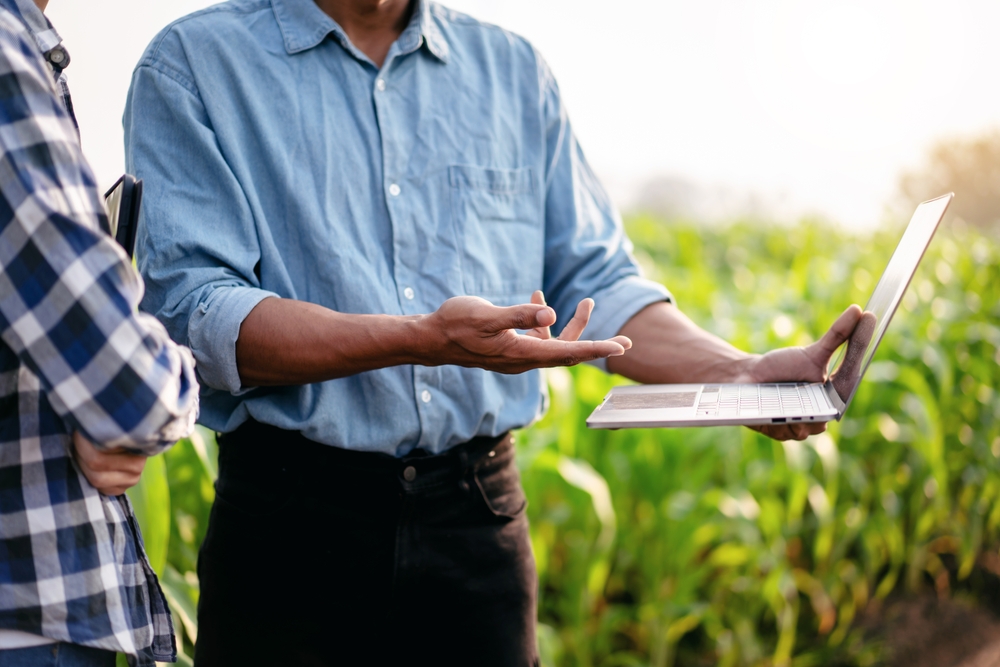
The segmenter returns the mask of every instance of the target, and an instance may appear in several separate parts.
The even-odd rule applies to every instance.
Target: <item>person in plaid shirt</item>
[[[146,456],[160,453],[191,432],[198,412],[198,386],[189,349],[174,344],[157,320],[136,310],[144,287],[124,251],[104,232],[108,225],[92,171],[83,157],[63,71],[70,56],[42,12],[47,0],[0,0],[0,665],[115,665],[116,652],[126,653],[132,666],[177,659],[172,626],[163,594],[144,552],[140,532],[125,490],[137,482]]]

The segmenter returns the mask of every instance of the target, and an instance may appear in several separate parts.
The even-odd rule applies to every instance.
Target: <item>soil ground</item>
[[[888,603],[878,615],[876,634],[884,638],[889,667],[1000,667],[1000,619],[992,611],[960,598],[939,599],[932,594],[902,598]]]

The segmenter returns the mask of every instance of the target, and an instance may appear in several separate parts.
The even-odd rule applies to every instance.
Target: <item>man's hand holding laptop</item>
[[[608,359],[608,369],[646,384],[713,383],[820,382],[826,381],[827,367],[833,354],[850,336],[861,317],[862,309],[856,305],[849,306],[818,341],[808,346],[782,348],[760,355],[745,353],[697,326],[673,304],[662,302],[651,305],[639,313],[623,327],[620,333],[632,340],[633,349],[624,355]],[[802,439],[825,430],[825,422],[789,424],[762,424],[749,427],[777,440]]]
[[[745,384],[796,381],[821,383],[827,381],[827,371],[831,358],[838,348],[848,340],[862,316],[862,308],[855,303],[842,313],[826,333],[817,341],[807,346],[780,348],[761,355],[755,355],[748,362],[744,373],[738,376],[733,382]],[[826,422],[753,425],[747,426],[777,440],[802,440],[809,436],[826,430]]]

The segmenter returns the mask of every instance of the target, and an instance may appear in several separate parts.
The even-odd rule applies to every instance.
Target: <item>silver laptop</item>
[[[837,369],[826,383],[710,384],[673,384],[622,386],[613,388],[586,421],[590,428],[671,427],[725,425],[749,425],[806,422],[827,422],[843,416],[953,196],[948,194],[919,204],[865,308],[861,319],[832,367]]]

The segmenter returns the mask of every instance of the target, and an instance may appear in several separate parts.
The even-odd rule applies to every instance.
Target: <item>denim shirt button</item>
[[[403,292],[406,299],[411,300],[415,299],[415,294],[414,290],[410,287],[406,287]]]
[[[389,194],[394,197],[398,196],[400,194],[401,190],[398,184],[394,183],[389,186]]]
[[[421,393],[421,398],[422,402],[427,403],[428,403],[432,400],[432,396],[430,392],[431,391],[425,390]]]
[[[386,88],[386,83],[384,79],[380,78],[376,80],[376,87],[378,91],[384,91]]]

